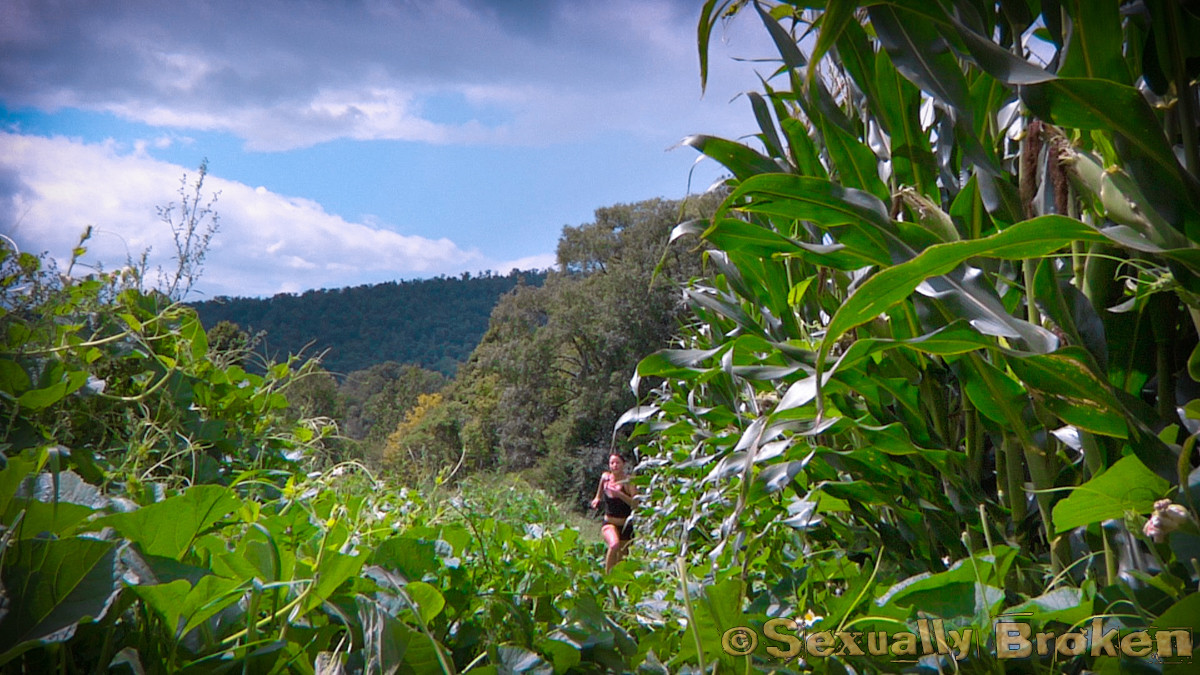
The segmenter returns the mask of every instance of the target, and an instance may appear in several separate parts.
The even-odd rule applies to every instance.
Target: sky
[[[159,208],[181,203],[181,179],[193,186],[201,161],[208,160],[202,201],[214,196],[218,227],[191,298],[261,296],[433,276],[550,267],[561,228],[591,222],[596,207],[701,192],[723,176],[719,167],[678,142],[697,132],[739,139],[756,130],[746,97],[772,71],[770,39],[751,11],[714,30],[707,90],[702,96],[695,36],[700,0],[424,0],[313,2],[282,0],[180,2],[0,0],[0,232],[26,251],[65,261],[87,226],[94,228],[83,263],[111,271],[149,251],[150,267],[173,268],[174,243]]]

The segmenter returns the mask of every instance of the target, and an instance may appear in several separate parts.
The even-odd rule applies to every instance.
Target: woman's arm
[[[604,472],[600,478],[594,499],[591,502],[591,508],[597,508],[601,498],[602,491],[606,483],[609,476],[608,472]]]

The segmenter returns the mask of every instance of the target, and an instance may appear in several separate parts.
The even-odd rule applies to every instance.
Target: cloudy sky
[[[115,2],[0,0],[0,230],[24,250],[64,257],[87,225],[95,226],[87,260],[113,269],[150,247],[152,263],[170,264],[173,242],[155,207],[179,202],[180,179],[208,158],[207,194],[218,191],[219,227],[194,299],[224,295],[262,295],[476,271],[549,266],[561,227],[589,222],[596,207],[660,196],[675,198],[706,189],[721,173],[689,147],[669,149],[690,133],[707,133],[736,138],[754,131],[749,103],[739,96],[773,68],[756,60],[771,53],[763,27],[747,12],[714,34],[708,92],[701,97],[695,39],[699,0],[444,0]]]

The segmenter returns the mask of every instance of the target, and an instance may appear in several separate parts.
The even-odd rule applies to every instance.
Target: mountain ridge
[[[315,355],[325,351],[322,363],[329,372],[343,375],[387,361],[416,364],[452,377],[459,364],[465,361],[486,332],[491,312],[501,296],[522,285],[542,286],[547,271],[514,269],[505,275],[490,273],[393,281],[350,287],[306,291],[298,294],[281,293],[267,298],[222,297],[191,303],[207,330],[222,321],[230,321],[252,334],[265,330],[265,346],[269,357],[278,360],[300,353]]]

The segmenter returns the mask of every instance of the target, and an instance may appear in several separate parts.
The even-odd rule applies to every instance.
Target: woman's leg
[[[605,573],[607,574],[620,561],[621,555],[620,551],[621,547],[621,543],[617,526],[610,523],[605,523],[602,527],[602,536],[607,546],[607,551],[605,559]]]

